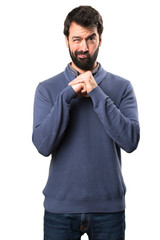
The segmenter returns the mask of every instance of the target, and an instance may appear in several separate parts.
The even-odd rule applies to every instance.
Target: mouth
[[[83,54],[79,54],[78,57],[82,59],[84,59],[88,57],[88,56]]]

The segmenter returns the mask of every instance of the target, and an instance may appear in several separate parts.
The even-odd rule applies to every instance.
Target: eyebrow
[[[96,33],[94,33],[90,35],[86,38],[87,40],[92,37],[96,37]]]
[[[96,33],[93,33],[87,37],[86,40],[87,40],[92,37],[95,37],[96,35]],[[82,39],[82,37],[78,36],[73,36],[72,39]]]

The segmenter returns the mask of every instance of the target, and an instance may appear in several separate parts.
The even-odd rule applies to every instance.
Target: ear
[[[102,42],[102,35],[101,33],[99,44],[99,48],[101,46]]]
[[[65,35],[65,40],[67,48],[69,48],[69,42],[67,37]]]

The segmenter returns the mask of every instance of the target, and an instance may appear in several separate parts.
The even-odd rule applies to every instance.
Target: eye
[[[88,39],[91,41],[94,39],[92,36]]]
[[[74,40],[73,38],[73,42],[78,43],[80,42],[80,39],[79,38],[75,38]]]
[[[95,36],[90,36],[88,40],[92,42],[94,42],[96,40]]]

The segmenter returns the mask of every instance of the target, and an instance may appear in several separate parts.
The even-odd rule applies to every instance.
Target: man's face
[[[101,39],[97,31],[97,27],[95,27],[91,29],[85,28],[79,25],[74,22],[72,22],[72,23],[69,30],[69,35],[68,40],[66,37],[67,48],[68,46],[70,54],[72,61],[72,66],[79,70],[79,69],[85,71],[92,70],[96,65],[96,61],[99,49],[99,47],[101,44]]]

